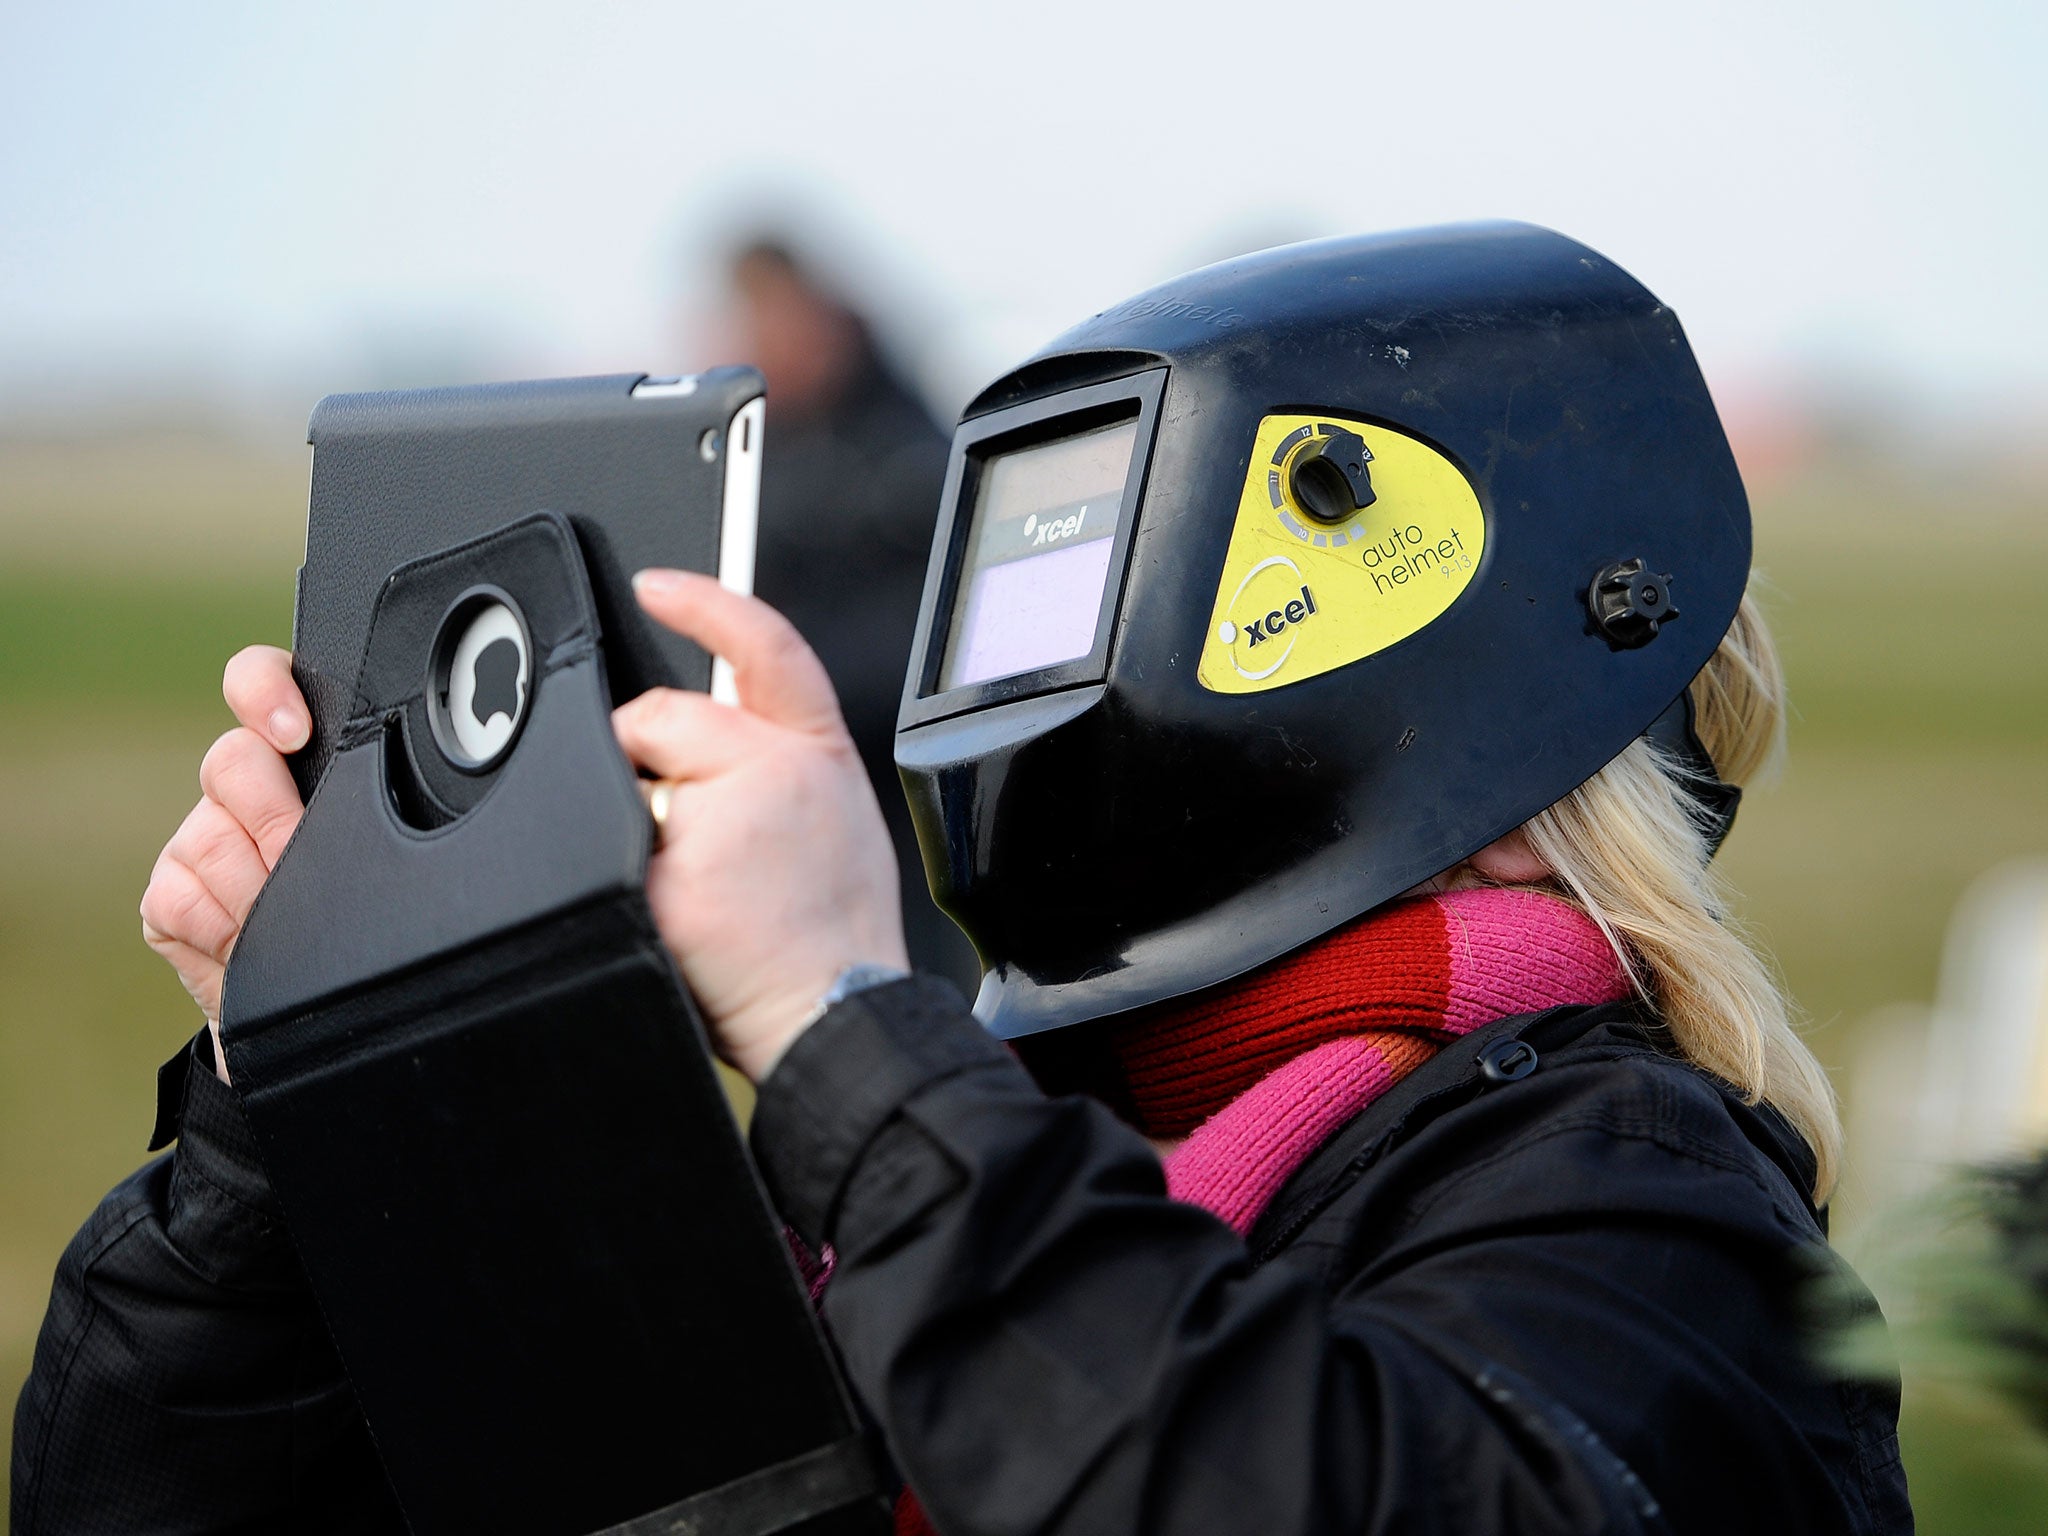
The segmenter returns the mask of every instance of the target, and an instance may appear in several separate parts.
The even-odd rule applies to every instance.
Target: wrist
[[[909,978],[908,965],[876,962],[856,962],[841,967],[826,985],[812,993],[808,1007],[790,1024],[764,1033],[752,1050],[734,1052],[734,1064],[756,1085],[769,1076],[793,1043],[838,1004],[865,991]]]
[[[859,993],[906,979],[911,974],[905,966],[868,962],[858,962],[842,968],[818,999],[804,1021],[805,1028],[819,1020],[832,1007]]]

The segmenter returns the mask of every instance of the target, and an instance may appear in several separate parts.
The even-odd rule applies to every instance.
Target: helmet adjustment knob
[[[1289,473],[1289,489],[1296,504],[1313,520],[1331,524],[1348,521],[1356,512],[1372,504],[1376,498],[1367,467],[1373,456],[1359,434],[1340,430],[1310,439],[1295,459]]]
[[[1587,604],[1594,626],[1615,649],[1637,649],[1655,639],[1663,623],[1680,615],[1670,595],[1671,574],[1650,571],[1641,557],[1609,563],[1597,573],[1588,589]]]

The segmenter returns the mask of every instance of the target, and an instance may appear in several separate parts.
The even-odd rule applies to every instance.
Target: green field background
[[[10,1403],[26,1371],[57,1254],[106,1188],[142,1161],[152,1115],[154,1071],[199,1022],[173,975],[142,946],[135,910],[155,853],[195,796],[197,761],[227,720],[217,692],[221,663],[239,643],[287,640],[306,473],[300,455],[263,456],[198,434],[0,444],[0,880],[0,1399]],[[1772,481],[1756,495],[1759,567],[1792,682],[1796,713],[1782,777],[1749,797],[1724,857],[1750,924],[1774,951],[1808,1018],[1815,1046],[1846,1087],[1863,1020],[1883,1005],[1932,997],[1946,917],[1971,878],[2016,854],[2048,854],[2048,555],[2040,478],[2019,470],[1898,465],[1877,454],[1836,450]],[[1904,1441],[1925,1532],[2048,1531],[2048,1450],[1987,1401],[1911,1383]],[[1857,1209],[1853,1173],[1838,1215],[1845,1230],[1873,1215]]]

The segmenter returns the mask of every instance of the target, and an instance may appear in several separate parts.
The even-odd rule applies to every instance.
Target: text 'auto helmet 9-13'
[[[1272,960],[1456,864],[1578,787],[1663,716],[1710,657],[1734,617],[1751,565],[1748,504],[1718,417],[1675,315],[1623,270],[1577,242],[1531,225],[1488,223],[1281,247],[1200,270],[1094,316],[982,392],[957,429],[896,749],[936,898],[973,939],[987,970],[976,1010],[997,1035],[1013,1039],[1192,992]]]

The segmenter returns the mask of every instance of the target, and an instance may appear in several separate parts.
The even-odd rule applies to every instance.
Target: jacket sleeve
[[[210,1038],[203,1030],[180,1065],[165,1071],[170,1104],[182,1103],[176,1151],[148,1163],[109,1194],[65,1251],[14,1422],[11,1528],[20,1536],[101,1529],[150,1536],[179,1532],[403,1532],[368,1435],[298,1265],[236,1098],[214,1075]]]
[[[1358,1274],[1334,1287],[1309,1263],[1254,1265],[1242,1240],[1208,1213],[1164,1198],[1162,1170],[1145,1141],[1088,1100],[1045,1098],[1004,1048],[984,1035],[947,988],[921,979],[856,995],[800,1037],[763,1086],[751,1135],[770,1188],[795,1229],[838,1253],[823,1310],[851,1376],[936,1529],[946,1536],[1358,1532],[1636,1532],[1668,1529],[1656,1499],[1554,1388],[1468,1346],[1446,1319],[1504,1297],[1541,1329],[1548,1295],[1576,1322],[1591,1270],[1562,1247],[1518,1239],[1512,1222],[1460,1241],[1484,1260],[1439,1251],[1412,1273]],[[1625,1380],[1630,1362],[1612,1350],[1580,1368]],[[1679,1249],[1652,1237],[1653,1263],[1683,1262]],[[1751,1490],[1765,1509],[1777,1492],[1763,1480]]]

